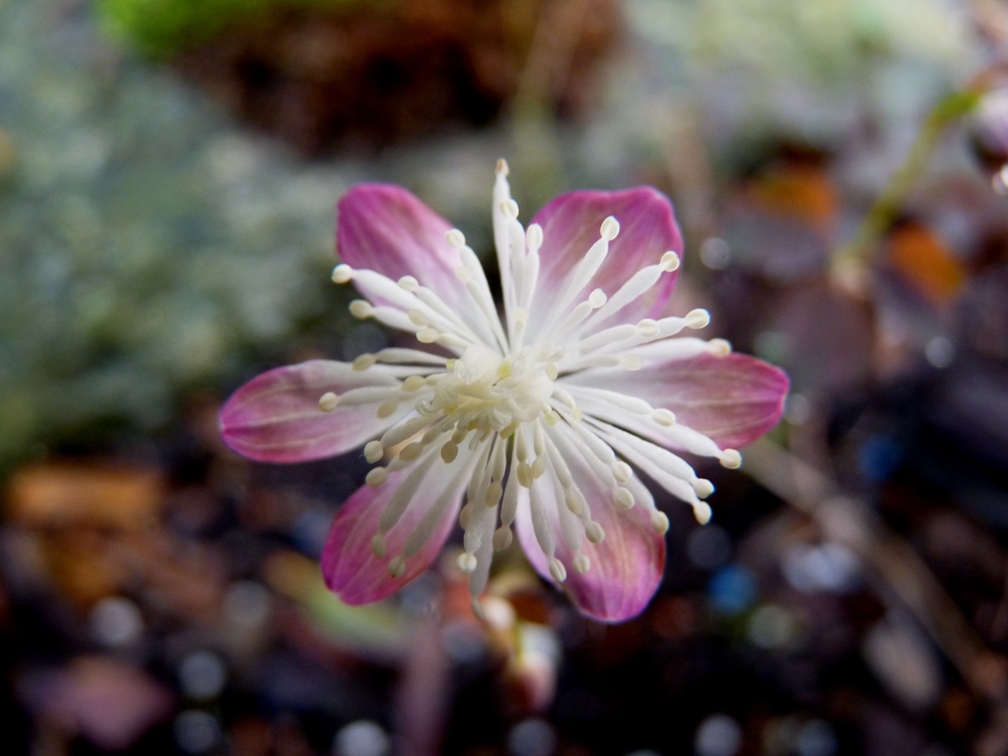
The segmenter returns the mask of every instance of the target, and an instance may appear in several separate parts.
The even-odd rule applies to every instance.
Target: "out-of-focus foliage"
[[[254,19],[268,13],[294,9],[336,9],[375,0],[101,0],[99,8],[113,32],[128,39],[139,48],[154,56],[167,55],[181,48],[207,41],[227,26]]]
[[[945,0],[817,0],[630,0],[627,5],[628,23],[633,32],[656,47],[663,77],[678,81],[692,92],[703,91],[703,107],[717,112],[718,131],[730,137],[790,134],[821,142],[834,140],[849,132],[867,112],[891,122],[909,116],[916,120],[934,99],[947,93],[978,67],[983,52],[961,4]]]
[[[249,347],[278,342],[325,306],[326,271],[332,260],[332,205],[345,186],[330,170],[297,170],[274,153],[227,132],[221,119],[171,80],[120,62],[89,41],[90,25],[83,19],[66,21],[52,34],[47,5],[20,1],[0,5],[0,311],[0,460],[26,454],[33,443],[100,420],[116,420],[147,427],[164,421],[180,388],[217,379],[249,357]]]
[[[894,54],[933,59],[960,67],[971,62],[960,57],[971,39],[968,24],[959,7],[944,0],[893,0],[881,3],[868,0],[700,0],[632,0],[631,11],[639,31],[684,51],[696,65],[723,70],[741,67],[764,75],[815,78],[823,85],[837,86],[836,76],[868,67],[879,57]]]

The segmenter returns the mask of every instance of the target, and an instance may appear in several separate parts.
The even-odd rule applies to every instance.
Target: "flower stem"
[[[903,164],[893,175],[887,186],[877,199],[851,240],[837,248],[832,256],[832,270],[835,275],[842,275],[846,272],[861,270],[867,263],[875,245],[895,220],[913,186],[926,169],[946,130],[953,124],[973,110],[980,100],[983,91],[966,90],[954,93],[940,100],[929,113]]]

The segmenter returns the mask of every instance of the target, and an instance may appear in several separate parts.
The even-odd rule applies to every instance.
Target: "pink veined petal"
[[[400,381],[381,372],[381,366],[374,366],[367,371],[356,371],[346,363],[322,360],[312,360],[304,363],[273,369],[256,377],[237,390],[223,406],[219,415],[220,430],[224,441],[234,451],[253,460],[276,463],[291,463],[309,461],[339,455],[382,433],[397,420],[395,416],[383,420],[377,417],[375,404],[345,407],[340,406],[328,413],[319,408],[319,398],[328,391],[339,395],[350,389],[368,386],[397,386]]]
[[[611,492],[581,461],[567,459],[571,472],[585,497],[593,519],[601,525],[606,535],[602,543],[595,545],[584,539],[580,551],[590,559],[590,569],[582,575],[573,568],[574,553],[562,536],[558,508],[567,506],[558,497],[549,474],[536,480],[557,545],[555,555],[565,566],[568,577],[559,587],[565,590],[583,613],[603,622],[620,622],[636,616],[647,606],[661,581],[665,559],[665,540],[652,526],[649,513],[640,505],[628,510],[618,510],[611,503]],[[528,491],[522,488],[515,525],[519,540],[528,559],[539,574],[552,582],[548,562],[535,536],[530,512]]]
[[[468,297],[464,284],[454,275],[459,263],[459,253],[446,242],[445,235],[454,226],[427,206],[410,192],[398,186],[382,184],[361,184],[350,189],[339,201],[336,236],[337,252],[341,261],[355,268],[374,270],[396,281],[403,276],[410,275],[435,292],[449,305],[457,309]]]
[[[756,358],[744,354],[732,353],[721,357],[708,354],[648,365],[637,371],[604,369],[583,371],[564,379],[580,385],[601,387],[644,399],[653,406],[667,408],[675,414],[678,422],[700,432],[714,440],[722,448],[736,448],[746,445],[776,426],[782,415],[784,402],[789,386],[788,377],[783,371]]]
[[[355,605],[373,602],[389,596],[427,569],[442,548],[454,524],[476,457],[470,453],[461,453],[450,466],[437,460],[419,484],[414,487],[411,501],[400,519],[386,534],[387,556],[381,560],[372,552],[372,539],[377,534],[380,519],[385,507],[414,469],[408,468],[390,473],[385,483],[376,489],[365,484],[350,497],[337,514],[321,557],[321,568],[328,587],[345,603]],[[406,559],[406,571],[402,577],[394,578],[389,571],[389,560],[401,553],[409,535],[427,515],[440,505],[441,512],[433,511],[438,520],[432,534],[416,554]]]
[[[542,208],[531,222],[542,226],[544,234],[540,250],[541,266],[534,316],[548,303],[566,275],[600,237],[600,228],[604,219],[611,215],[620,222],[620,233],[610,244],[608,256],[585,290],[600,288],[610,296],[640,268],[658,263],[665,251],[674,250],[681,258],[683,243],[670,201],[662,194],[651,187],[638,187],[629,190],[613,192],[593,191],[577,191],[559,196]],[[674,287],[677,272],[664,274],[657,285],[619,313],[618,321],[632,323],[643,318],[661,316]]]

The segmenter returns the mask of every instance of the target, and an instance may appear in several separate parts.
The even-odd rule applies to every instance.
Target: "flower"
[[[250,458],[270,462],[297,462],[334,456],[364,444],[364,455],[375,467],[337,514],[321,559],[326,583],[345,602],[356,605],[384,598],[429,567],[458,519],[465,532],[458,566],[467,574],[475,611],[487,582],[493,551],[508,547],[515,533],[531,564],[545,578],[563,586],[583,613],[604,621],[620,621],[641,612],[656,590],[664,568],[667,516],[658,509],[642,475],[690,505],[701,524],[712,516],[704,497],[714,490],[678,453],[712,457],[731,469],[742,463],[736,446],[748,443],[778,423],[788,382],[783,372],[752,357],[732,353],[726,340],[678,336],[707,325],[709,314],[697,309],[681,317],[665,315],[683,244],[668,199],[646,186],[619,192],[581,191],[559,196],[540,211],[526,230],[519,222],[503,159],[497,166],[492,202],[493,230],[503,294],[503,316],[499,316],[480,262],[461,233],[401,187],[365,184],[351,189],[338,204],[336,284],[353,282],[363,298],[350,303],[351,313],[412,334],[432,352],[396,346],[360,356],[351,363],[315,360],[266,372],[239,389],[220,410],[222,436],[232,449]]]

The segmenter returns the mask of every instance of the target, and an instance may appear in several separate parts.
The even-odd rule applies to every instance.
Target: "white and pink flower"
[[[728,468],[741,464],[738,448],[777,424],[789,381],[781,371],[752,357],[732,353],[728,342],[679,335],[708,325],[709,313],[696,309],[680,317],[666,314],[683,244],[670,204],[660,192],[644,187],[616,192],[579,191],[555,198],[523,229],[509,189],[507,164],[499,161],[493,193],[493,228],[503,294],[500,316],[481,266],[460,232],[401,187],[385,185],[356,186],[339,202],[335,283],[353,282],[363,298],[351,304],[351,313],[409,333],[432,350],[392,347],[349,362],[315,360],[266,372],[237,390],[219,414],[223,438],[232,449],[254,460],[290,463],[336,456],[363,444],[365,458],[376,465],[336,517],[321,562],[327,585],[348,604],[361,604],[386,597],[431,565],[458,519],[465,533],[459,567],[468,574],[474,609],[486,585],[493,552],[510,545],[514,532],[535,570],[564,588],[583,613],[604,621],[622,621],[642,611],[656,590],[663,571],[668,517],[656,508],[649,486],[663,488],[692,507],[700,523],[711,517],[704,498],[714,490],[679,454],[716,458]]]

